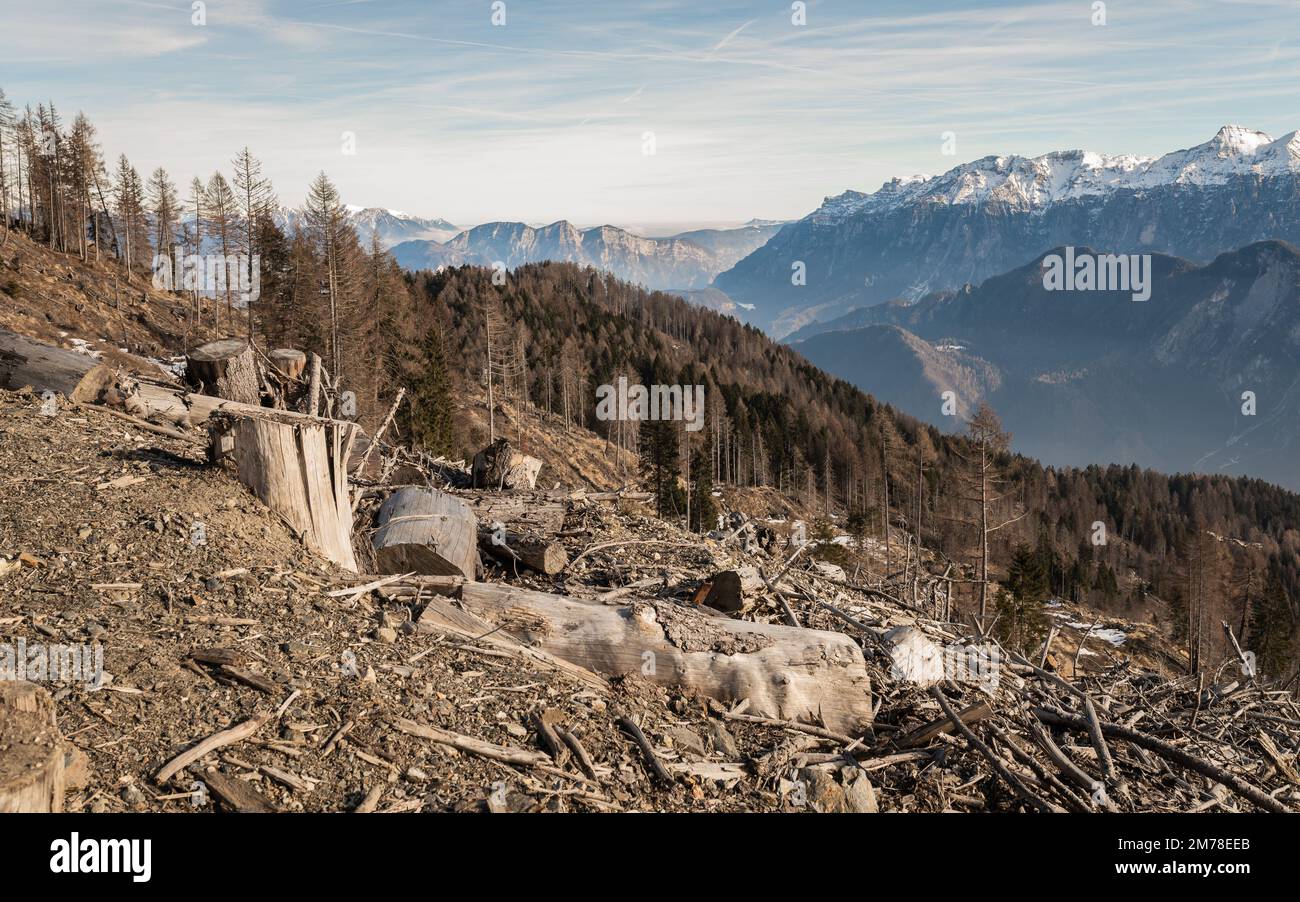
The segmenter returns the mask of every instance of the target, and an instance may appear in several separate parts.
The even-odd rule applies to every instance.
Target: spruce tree
[[[1028,546],[1021,543],[1015,547],[1005,590],[999,596],[997,607],[998,614],[997,631],[1000,638],[1008,645],[1022,652],[1029,652],[1040,642],[1047,629],[1047,619],[1043,605],[1049,594],[1048,577],[1040,555]]]

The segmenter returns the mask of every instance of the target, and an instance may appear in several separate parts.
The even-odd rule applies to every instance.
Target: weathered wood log
[[[749,699],[749,711],[760,716],[820,724],[839,733],[856,734],[870,724],[872,713],[871,685],[862,650],[845,634],[707,616],[685,606],[658,600],[635,600],[624,606],[599,606],[549,594],[484,583],[467,582],[455,587],[464,608],[497,628],[552,655],[608,676],[634,674],[664,685],[680,685],[727,703]]]
[[[0,809],[0,813],[56,813],[62,811],[66,784],[65,770],[66,754],[65,744],[55,722],[53,702],[46,691],[27,681],[0,680]]]
[[[253,347],[245,338],[227,338],[207,343],[192,350],[186,355],[186,383],[200,393],[251,405],[260,404],[260,384]]]
[[[253,408],[257,413],[223,411],[211,417],[209,456],[214,463],[234,464],[238,479],[289,524],[309,546],[344,569],[356,572],[357,565],[352,546],[352,519],[345,463],[355,434],[353,423],[314,419],[281,411]]]
[[[479,544],[481,549],[508,566],[515,565],[524,567],[549,576],[561,572],[568,563],[568,555],[562,544],[540,537],[512,531],[494,526],[479,528]]]
[[[283,348],[270,350],[267,355],[276,372],[283,377],[289,379],[299,379],[303,374],[306,368],[307,359],[304,352],[294,349]]]
[[[413,573],[436,575],[458,575],[474,580],[480,563],[477,519],[470,507],[458,498],[431,488],[408,487],[393,493],[380,508],[373,540],[378,567],[382,573]]]
[[[42,343],[0,328],[0,388],[16,390],[29,386],[38,394],[48,390],[61,394],[72,402],[93,401],[113,379],[113,370],[88,355]]]
[[[539,493],[494,493],[480,492],[466,498],[481,523],[503,523],[509,530],[552,536],[562,531],[566,513],[566,504]]]

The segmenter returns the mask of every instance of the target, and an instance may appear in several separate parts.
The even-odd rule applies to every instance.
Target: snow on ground
[[[1124,631],[1113,627],[1097,627],[1089,630],[1092,624],[1075,619],[1071,613],[1061,611],[1049,610],[1048,614],[1059,621],[1064,625],[1088,635],[1086,637],[1099,639],[1117,647],[1123,645],[1129,636]],[[1047,608],[1059,608],[1063,606],[1061,601],[1057,599],[1051,599],[1046,602]]]
[[[69,342],[75,352],[97,359],[102,356],[102,352],[93,348],[87,340],[78,338],[70,338]]]

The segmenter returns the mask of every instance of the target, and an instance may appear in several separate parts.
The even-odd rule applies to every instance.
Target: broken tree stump
[[[56,725],[53,702],[45,690],[27,681],[0,680],[0,813],[57,813],[62,811],[66,784],[65,770],[67,755],[64,741]]]
[[[261,402],[260,384],[252,345],[244,338],[226,338],[204,344],[190,351],[186,356],[185,382],[198,392],[254,406]]]
[[[52,346],[0,328],[0,388],[18,390],[29,385],[38,395],[47,390],[61,394],[72,402],[94,401],[103,389],[113,383],[113,369],[103,365],[89,355]]]
[[[695,596],[696,603],[727,613],[740,613],[752,606],[754,594],[763,588],[763,581],[753,567],[743,567],[736,570],[719,571],[703,583]]]
[[[560,543],[540,537],[507,530],[500,525],[479,529],[479,547],[507,566],[518,565],[552,577],[562,571],[569,561],[567,552]]]
[[[508,439],[500,438],[476,454],[472,462],[471,477],[473,487],[500,490],[534,489],[542,463],[539,459],[514,451]]]
[[[281,376],[287,379],[300,379],[305,371],[307,360],[305,353],[295,349],[282,348],[269,351],[267,356],[276,372]]]
[[[839,733],[854,735],[870,724],[872,717],[871,683],[861,648],[849,637],[839,633],[712,617],[673,602],[635,599],[625,606],[599,606],[560,596],[494,584],[467,582],[447,588],[460,599],[462,607],[510,636],[556,657],[609,677],[633,673],[659,684],[684,686],[728,704],[749,699],[749,711],[755,715],[821,725]]]
[[[233,464],[238,479],[283,519],[310,547],[345,569],[356,573],[357,565],[352,545],[352,518],[348,487],[346,460],[356,433],[354,424],[256,408],[258,413],[220,411],[209,420],[209,459],[214,463]]]
[[[468,505],[459,499],[432,488],[408,487],[394,492],[379,509],[377,522],[378,528],[373,537],[377,565],[382,573],[415,573],[431,575],[454,575],[474,579],[480,564],[477,519]]]

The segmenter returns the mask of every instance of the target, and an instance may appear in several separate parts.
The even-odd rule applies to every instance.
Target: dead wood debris
[[[102,686],[69,681],[51,686],[61,729],[90,760],[90,781],[68,798],[68,810],[408,811],[413,810],[1221,811],[1300,810],[1300,709],[1291,694],[1253,679],[1221,675],[1207,685],[1163,671],[1119,645],[1096,652],[1098,638],[1056,635],[1058,654],[1088,667],[1066,679],[1035,653],[1031,661],[1001,652],[994,679],[906,680],[891,655],[890,630],[908,626],[939,648],[971,648],[971,629],[945,621],[944,578],[880,579],[881,565],[853,575],[829,569],[786,543],[779,524],[740,521],[709,538],[689,535],[651,516],[636,493],[472,491],[464,463],[433,460],[377,443],[358,482],[358,546],[365,545],[366,523],[395,484],[432,485],[468,501],[481,521],[563,543],[570,564],[555,575],[486,561],[480,578],[602,603],[680,605],[708,618],[727,615],[692,603],[707,579],[723,571],[762,573],[733,615],[742,619],[840,631],[863,646],[878,706],[873,726],[860,736],[747,713],[745,699],[726,704],[646,682],[634,674],[590,681],[501,631],[477,633],[445,607],[447,630],[421,633],[415,626],[432,599],[453,602],[420,575],[348,575],[309,554],[280,521],[227,476],[205,467],[195,444],[88,407],[41,417],[38,397],[0,391],[0,642],[100,644],[106,673]]]

